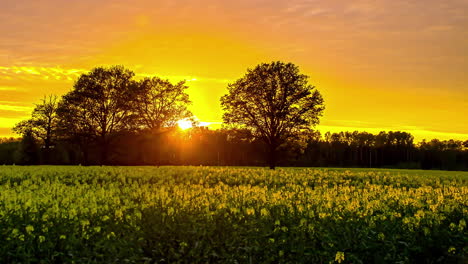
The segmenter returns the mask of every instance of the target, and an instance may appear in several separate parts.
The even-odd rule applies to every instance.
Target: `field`
[[[0,263],[63,263],[175,263],[380,263],[384,262],[397,263],[466,263],[468,252],[468,234],[466,225],[468,213],[468,172],[393,170],[280,168],[275,171],[259,168],[193,167],[96,167],[0,166]]]

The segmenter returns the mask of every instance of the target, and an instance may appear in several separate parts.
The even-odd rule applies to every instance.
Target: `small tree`
[[[44,150],[45,158],[45,163],[49,163],[50,150],[53,146],[55,142],[57,136],[58,124],[58,117],[57,113],[58,105],[57,95],[51,95],[42,99],[40,104],[37,104],[32,113],[32,117],[28,120],[22,121],[16,125],[13,129],[13,131],[24,136],[28,132],[32,133],[35,138],[42,140]]]
[[[15,158],[18,163],[18,164],[25,165],[35,165],[39,163],[39,158],[38,147],[32,131],[30,130],[26,130],[23,135],[19,148],[16,153],[16,158]]]
[[[299,73],[299,68],[291,63],[274,62],[261,64],[252,69],[248,69],[247,74],[232,84],[228,84],[228,94],[221,98],[221,105],[224,111],[223,119],[225,123],[250,129],[255,137],[263,140],[268,147],[268,161],[270,168],[274,169],[276,165],[278,148],[289,139],[298,135],[301,131],[308,130],[319,123],[319,118],[324,110],[323,99],[321,95],[313,86],[308,83],[308,76]]]

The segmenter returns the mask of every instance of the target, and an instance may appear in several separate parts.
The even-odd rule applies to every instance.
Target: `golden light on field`
[[[181,130],[186,130],[190,128],[192,128],[192,126],[193,126],[191,121],[187,120],[179,120],[177,123],[179,128],[183,129]]]
[[[436,138],[468,140],[468,122],[463,122],[468,112],[468,52],[467,1],[454,0],[440,1],[419,1],[387,0],[328,1],[276,0],[265,2],[241,0],[237,1],[192,0],[180,1],[100,1],[94,4],[87,0],[65,3],[58,0],[37,1],[25,0],[2,3],[0,30],[2,37],[0,43],[0,137],[13,135],[11,128],[15,123],[28,117],[35,104],[46,94],[62,95],[70,90],[79,75],[97,66],[123,64],[139,76],[156,75],[174,81],[187,80],[188,92],[193,103],[190,110],[203,122],[220,124],[222,115],[219,98],[226,93],[226,87],[259,63],[280,60],[297,64],[302,72],[310,76],[310,82],[323,94],[326,108],[319,127],[322,132],[346,130],[352,128],[365,131],[400,130],[414,133],[417,140]]]

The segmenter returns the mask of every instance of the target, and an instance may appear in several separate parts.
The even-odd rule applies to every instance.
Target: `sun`
[[[179,127],[183,130],[190,129],[188,128],[192,128],[192,122],[188,120],[179,120],[177,123]]]

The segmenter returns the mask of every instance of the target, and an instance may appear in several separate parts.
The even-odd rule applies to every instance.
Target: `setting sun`
[[[183,130],[185,130],[191,128],[192,128],[192,122],[188,120],[180,120],[177,122],[179,127]]]

